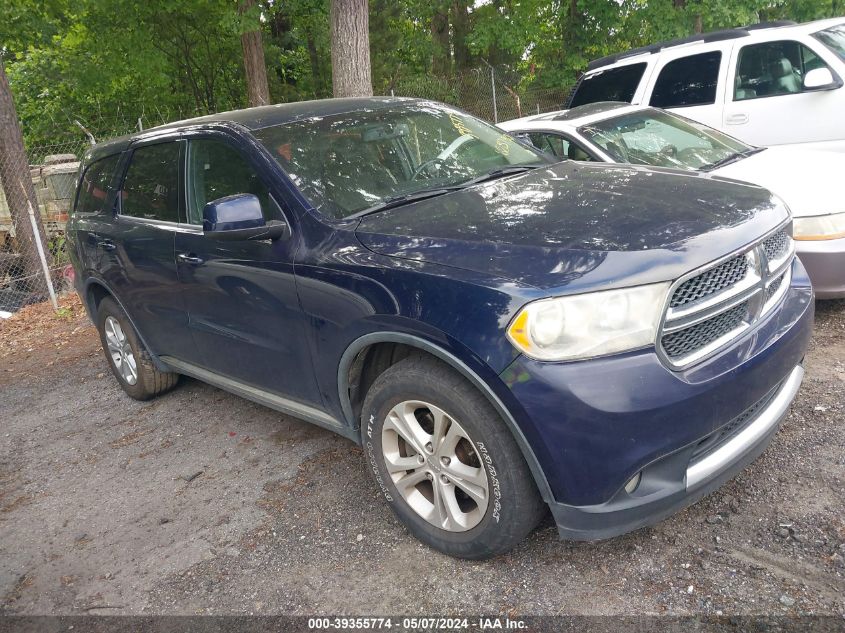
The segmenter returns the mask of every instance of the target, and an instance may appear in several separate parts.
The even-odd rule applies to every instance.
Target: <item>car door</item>
[[[115,203],[114,186],[121,154],[117,153],[97,160],[86,167],[79,181],[72,221],[68,226],[74,233],[73,237],[78,245],[81,267],[86,271],[92,271],[96,274],[102,267],[102,258],[108,253],[103,249],[105,235],[113,231],[114,216],[113,211]]]
[[[183,199],[180,173],[185,143],[179,139],[167,138],[146,141],[131,148],[110,220],[99,232],[97,248],[102,255],[98,265],[101,275],[123,306],[153,353],[189,357],[193,356],[194,348],[188,328],[187,314],[180,292],[175,261],[174,242]]]
[[[794,38],[736,46],[731,60],[728,84],[733,89],[728,92],[722,130],[750,144],[763,146],[797,143],[821,143],[845,139],[845,89],[838,74],[826,61],[820,44],[802,43]],[[802,77],[815,68],[828,68],[841,86],[828,90],[805,90]]]
[[[730,48],[720,43],[720,47],[696,48],[693,54],[676,51],[666,51],[661,57],[650,80],[648,104],[652,106],[667,109],[712,127],[720,127],[725,91],[724,85]]]
[[[208,202],[230,195],[249,193],[259,197],[266,220],[283,220],[291,224],[278,203],[279,193],[271,193],[266,176],[260,175],[254,162],[232,144],[234,139],[222,133],[217,135],[197,136],[190,138],[186,166],[187,194],[186,230],[176,233],[176,248],[180,294],[187,307],[192,335],[202,359],[202,367],[233,380],[309,404],[322,403],[317,387],[294,275],[293,258],[298,243],[294,236],[271,241],[222,241],[205,235],[202,229],[203,209]]]

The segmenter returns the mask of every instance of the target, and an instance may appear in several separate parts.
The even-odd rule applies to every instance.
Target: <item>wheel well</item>
[[[340,382],[345,378],[348,401],[344,402],[343,393],[340,394],[345,415],[350,422],[356,423],[360,420],[363,403],[369,389],[382,373],[395,364],[411,356],[425,357],[430,358],[459,373],[485,395],[501,416],[508,429],[513,435],[531,471],[543,499],[549,502],[554,500],[545,474],[523,432],[505,406],[483,381],[458,359],[445,352],[442,356],[437,353],[437,348],[428,351],[426,342],[419,338],[419,345],[404,340],[417,340],[414,336],[393,334],[402,337],[399,341],[374,341],[356,353],[354,358],[345,371],[347,376],[339,375]],[[341,372],[348,366],[342,362]]]
[[[98,283],[92,283],[87,291],[88,299],[88,303],[92,314],[92,318],[96,320],[96,316],[99,305],[104,298],[112,296],[107,289]]]
[[[349,368],[347,382],[350,402],[355,420],[359,420],[364,400],[370,388],[379,376],[390,367],[412,355],[428,356],[436,360],[436,356],[418,348],[406,344],[390,342],[382,342],[367,346],[358,353]]]

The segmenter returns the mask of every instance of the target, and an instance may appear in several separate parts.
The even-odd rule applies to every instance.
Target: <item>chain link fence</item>
[[[188,115],[180,112],[142,112],[133,117],[127,110],[117,118],[72,123],[79,130],[76,136],[67,136],[68,130],[65,126],[61,131],[64,141],[27,147],[29,173],[22,176],[31,180],[36,200],[36,205],[9,205],[4,194],[5,187],[0,187],[0,317],[7,317],[25,305],[46,300],[72,288],[72,271],[67,251],[66,224],[73,201],[80,159],[93,138],[91,129],[99,141],[182,118]],[[567,100],[570,87],[545,89],[524,87],[523,76],[509,69],[486,66],[447,77],[421,76],[404,78],[395,83],[391,92],[396,96],[413,96],[450,103],[493,123],[519,117],[560,109]],[[0,161],[9,159],[0,155]]]
[[[88,145],[85,138],[29,149],[29,172],[21,175],[21,180],[29,178],[36,198],[34,205],[25,193],[25,183],[2,183],[0,190],[0,316],[5,317],[26,305],[46,300],[71,287],[72,272],[67,254],[65,228],[73,198],[80,157]],[[11,203],[6,196],[7,191],[19,198]],[[9,160],[8,156],[0,156],[0,160]]]
[[[484,66],[447,77],[421,76],[402,78],[396,81],[390,91],[395,96],[421,97],[455,105],[481,118],[494,123],[525,116],[562,109],[567,101],[572,86],[549,88],[540,88],[532,86],[521,73],[507,67]]]

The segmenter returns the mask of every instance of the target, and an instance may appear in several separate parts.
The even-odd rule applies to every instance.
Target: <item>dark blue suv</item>
[[[713,490],[764,451],[798,389],[814,313],[810,282],[793,252],[789,211],[762,188],[702,175],[620,165],[556,164],[514,138],[456,109],[427,101],[373,98],[285,104],[198,118],[94,146],[84,157],[69,234],[78,290],[98,328],[109,364],[125,392],[142,400],[169,390],[183,373],[341,434],[364,446],[369,472],[400,520],[423,542],[457,557],[483,558],[505,551],[525,537],[550,507],[563,538],[596,539],[613,536],[656,522]]]

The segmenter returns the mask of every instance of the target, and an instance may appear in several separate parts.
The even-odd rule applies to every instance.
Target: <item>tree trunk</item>
[[[372,85],[369,45],[369,25],[368,0],[332,0],[330,13],[332,74],[333,95],[337,97],[372,96],[373,92]]]
[[[431,32],[433,49],[432,62],[432,73],[436,76],[445,76],[449,74],[451,70],[451,55],[449,25],[448,6],[441,1],[435,4],[434,11],[431,20]]]
[[[36,292],[46,296],[47,288],[38,254],[36,240],[40,240],[49,266],[51,259],[33,185],[16,110],[2,59],[0,57],[0,178],[15,230],[16,239],[24,274],[31,280],[30,287]],[[33,231],[29,215],[29,204],[34,210],[36,222],[36,232]]]
[[[315,89],[315,97],[317,90],[323,90],[324,86],[322,67],[320,61],[320,57],[313,31],[309,26],[306,32],[306,46],[308,53],[311,72]]]
[[[470,28],[468,6],[467,0],[454,0],[452,6],[453,42],[455,66],[458,71],[465,70],[471,66],[471,55],[466,41]]]
[[[260,27],[255,30],[243,32],[241,36],[249,106],[257,106],[266,105],[270,103],[262,36]],[[242,15],[255,8],[256,0],[241,0],[238,12]]]

